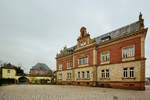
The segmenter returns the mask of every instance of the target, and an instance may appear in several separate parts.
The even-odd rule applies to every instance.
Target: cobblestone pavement
[[[150,87],[147,86],[146,90],[144,91],[127,90],[119,89],[106,88],[94,87],[75,86],[63,85],[9,85],[5,86],[0,86],[0,100],[150,100]]]

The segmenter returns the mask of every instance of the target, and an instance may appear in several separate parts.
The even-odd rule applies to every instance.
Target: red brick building
[[[144,18],[143,20],[142,15],[140,12],[139,19],[139,20],[135,22],[120,28],[113,31],[92,39],[90,38],[90,34],[87,32],[85,27],[80,28],[80,35],[77,39],[77,45],[74,46],[70,48],[64,47],[64,49],[60,51],[60,53],[56,55],[57,77],[57,84],[65,84],[80,85],[99,86],[103,87],[122,88],[134,89],[143,90],[145,89],[145,59],[146,61],[145,54],[145,41],[146,35],[148,28],[144,28]]]

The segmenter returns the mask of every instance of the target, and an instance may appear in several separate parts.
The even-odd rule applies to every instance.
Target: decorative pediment
[[[78,41],[77,45],[78,49],[80,47],[84,47],[89,44],[90,44],[91,39],[90,38],[90,34],[88,33],[87,32],[85,27],[81,27],[80,31],[80,35],[78,39],[76,40]]]
[[[90,34],[88,34],[85,27],[81,27],[80,32],[80,37],[77,39],[80,40],[83,38],[90,36]]]

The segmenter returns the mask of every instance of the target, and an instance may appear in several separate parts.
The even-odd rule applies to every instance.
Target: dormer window
[[[112,38],[109,36],[105,37],[104,37],[100,40],[103,42],[110,40]]]

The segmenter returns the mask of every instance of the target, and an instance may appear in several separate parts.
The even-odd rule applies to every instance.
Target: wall
[[[100,48],[97,49],[97,63],[99,66],[101,62],[100,60],[101,56],[100,58],[101,55],[101,52],[106,51],[110,51],[110,63],[117,63],[122,62],[122,48],[127,46],[134,45],[135,45],[135,60],[138,59],[142,58],[141,57],[141,38],[139,37],[136,38],[124,41],[120,41],[122,42],[116,41],[118,42],[120,43],[115,43],[115,44]]]
[[[107,82],[112,81],[116,81],[114,82],[118,81],[122,81],[126,82],[126,81],[130,82],[135,81],[141,81],[141,74],[140,72],[142,67],[141,66],[141,61],[136,61],[132,62],[129,62],[116,64],[106,65],[98,66],[97,71],[97,81],[109,81]],[[123,68],[127,68],[129,69],[131,67],[134,67],[134,74],[135,78],[124,79],[123,76]],[[110,73],[109,71],[110,77],[109,79],[101,79],[101,70],[107,70],[105,69],[109,69]],[[129,76],[129,70],[128,69],[128,76]]]
[[[2,78],[11,78],[15,79],[16,74],[16,70],[14,69],[8,69],[2,68]],[[10,70],[10,73],[7,73],[7,70]]]

